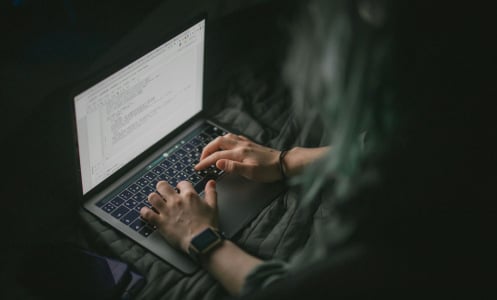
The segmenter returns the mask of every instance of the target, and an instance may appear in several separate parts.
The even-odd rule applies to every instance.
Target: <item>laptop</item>
[[[239,176],[224,173],[213,166],[203,171],[194,171],[193,166],[197,163],[203,147],[217,137],[231,131],[203,117],[204,54],[206,19],[201,16],[155,46],[91,79],[71,95],[74,109],[75,137],[81,182],[81,188],[84,208],[182,272],[188,274],[194,273],[198,266],[185,254],[171,247],[155,228],[139,217],[139,211],[144,206],[150,206],[146,197],[154,191],[158,181],[165,180],[174,186],[181,180],[189,180],[202,197],[205,184],[211,178],[217,179],[218,203],[221,230],[230,239],[285,189],[282,183],[256,183]]]

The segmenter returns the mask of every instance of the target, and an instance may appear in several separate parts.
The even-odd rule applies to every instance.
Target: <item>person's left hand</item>
[[[152,205],[155,211],[147,207],[143,207],[140,212],[141,217],[146,221],[156,226],[165,239],[173,245],[187,252],[192,238],[206,228],[211,227],[217,228],[218,224],[217,195],[215,185],[215,180],[210,180],[205,187],[205,198],[201,199],[190,182],[186,181],[179,182],[177,186],[179,193],[175,191],[171,185],[164,181],[160,181],[157,185],[157,192],[152,193],[148,196],[148,200]]]

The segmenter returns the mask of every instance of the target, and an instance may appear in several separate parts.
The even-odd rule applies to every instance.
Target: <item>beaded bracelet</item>
[[[286,180],[287,178],[286,174],[285,173],[283,162],[284,157],[285,157],[289,150],[282,150],[279,155],[279,166],[281,174],[283,180]]]

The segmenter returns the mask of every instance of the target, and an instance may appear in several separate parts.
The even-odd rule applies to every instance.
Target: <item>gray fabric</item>
[[[313,140],[299,131],[298,123],[290,114],[291,108],[284,89],[278,84],[273,85],[250,73],[246,73],[239,81],[235,81],[231,90],[235,91],[226,96],[225,109],[212,117],[217,121],[243,133],[259,142],[276,148],[289,147],[293,145],[319,144],[319,138]],[[201,269],[191,276],[185,276],[132,241],[85,211],[81,211],[82,232],[91,247],[100,252],[122,260],[128,263],[147,278],[148,283],[140,293],[137,299],[219,299],[227,296],[226,291],[205,271]],[[305,209],[299,207],[298,191],[290,188],[286,193],[273,201],[244,229],[234,237],[233,241],[246,251],[265,260],[274,258],[284,261],[305,245],[313,224],[313,216],[319,206],[319,201]]]
[[[284,278],[288,271],[288,263],[278,260],[271,260],[267,262],[259,265],[252,271],[248,274],[241,292],[241,295],[246,295],[254,291],[265,287],[275,282]]]

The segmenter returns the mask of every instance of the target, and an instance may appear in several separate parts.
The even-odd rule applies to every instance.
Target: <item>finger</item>
[[[185,195],[189,193],[196,193],[196,192],[192,184],[188,181],[181,181],[177,184],[177,188],[179,189],[181,195]]]
[[[165,200],[172,196],[176,193],[174,189],[170,184],[165,181],[159,181],[156,186],[156,189]]]
[[[160,220],[160,218],[159,214],[158,214],[151,209],[145,206],[141,208],[140,213],[141,219],[142,217],[145,221],[154,225],[158,224]]]
[[[221,159],[239,160],[239,153],[235,151],[231,150],[225,150],[223,151],[218,151],[205,158],[200,160],[200,161],[195,167],[196,170],[201,170],[206,168],[212,165],[216,164],[217,161]]]
[[[238,139],[239,137],[241,140],[248,141],[252,141],[246,137],[242,135],[238,135]]]
[[[204,147],[200,156],[200,160],[201,160],[215,152],[219,150],[221,145],[222,137],[218,137],[209,143]]]
[[[252,169],[253,169],[251,165],[244,164],[236,161],[225,159],[221,159],[216,162],[216,167],[221,170],[225,171],[227,173],[233,173],[249,178],[251,178]]]
[[[215,208],[217,208],[217,198],[216,181],[214,180],[209,180],[206,185],[204,190],[205,196],[204,198],[207,204],[212,207]]]
[[[153,192],[156,193],[158,195],[165,201],[165,199],[160,193],[157,189],[156,191]]]
[[[148,200],[152,205],[154,207],[159,211],[165,207],[166,203],[162,197],[156,193],[152,193],[148,196]]]
[[[226,134],[228,135],[218,137],[204,147],[202,153],[200,157],[200,161],[201,160],[215,152],[219,150],[229,150],[233,148],[237,144],[238,138],[232,134]]]

